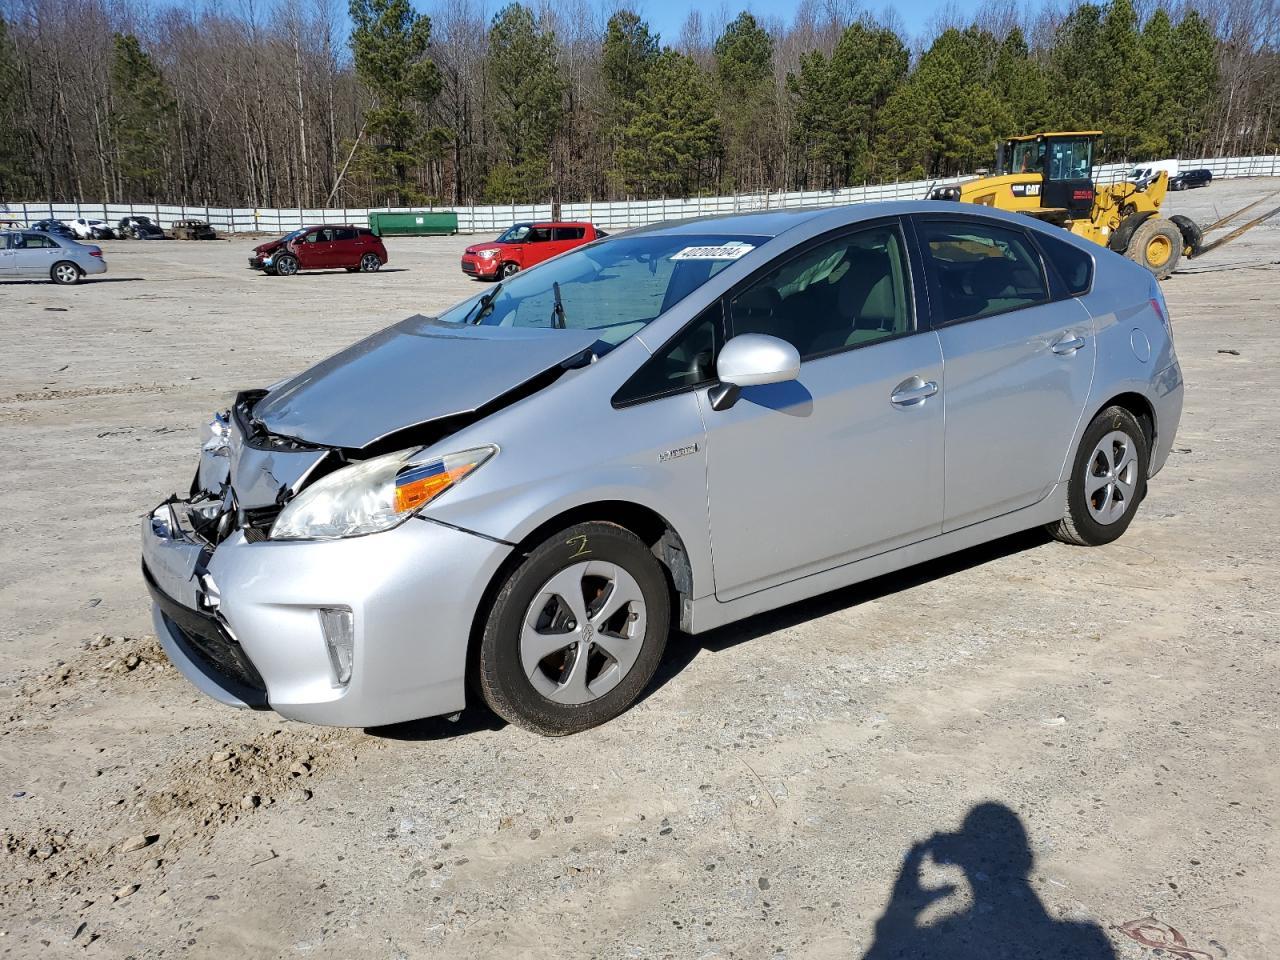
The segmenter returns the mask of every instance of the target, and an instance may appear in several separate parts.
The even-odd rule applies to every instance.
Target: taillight
[[[100,249],[95,248],[89,251],[89,255],[93,257],[102,258],[103,254]]]

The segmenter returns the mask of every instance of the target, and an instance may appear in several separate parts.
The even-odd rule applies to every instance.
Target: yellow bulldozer
[[[930,198],[973,203],[1026,214],[1053,223],[1129,257],[1163,280],[1172,273],[1182,256],[1195,256],[1201,252],[1202,232],[1193,221],[1184,216],[1162,217],[1159,212],[1168,187],[1168,173],[1161,171],[1145,183],[1125,181],[1102,187],[1092,181],[1093,153],[1101,131],[1049,132],[1009,138],[998,145],[995,174],[932,190]]]

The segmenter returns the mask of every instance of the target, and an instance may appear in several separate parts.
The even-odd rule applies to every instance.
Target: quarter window
[[[553,236],[555,240],[560,241],[578,240],[584,237],[585,231],[585,227],[557,227],[553,229]]]
[[[614,402],[618,405],[624,405],[680,391],[715,380],[714,361],[721,344],[722,304],[717,300],[643,365],[619,390]]]
[[[895,225],[870,228],[818,245],[765,275],[733,299],[730,309],[731,334],[760,333],[778,337],[794,344],[803,359],[904,334],[912,330],[911,313],[907,296],[907,269],[901,232]]]
[[[1047,302],[1049,295],[1040,259],[1024,234],[1016,230],[981,223],[924,221],[919,224],[923,244],[932,262],[941,299],[940,323],[975,319]]]
[[[1038,232],[1037,239],[1043,251],[1062,279],[1069,293],[1073,296],[1081,296],[1087,293],[1091,287],[1093,275],[1093,258],[1086,252],[1064,241]]]

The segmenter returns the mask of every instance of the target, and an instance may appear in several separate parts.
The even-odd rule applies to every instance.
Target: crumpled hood
[[[401,429],[476,410],[593,345],[598,337],[593,331],[487,326],[460,326],[417,315],[374,334],[273,388],[254,408],[251,415],[271,432],[311,443],[358,449]]]
[[[264,254],[285,245],[283,239],[276,239],[259,245],[254,248],[254,252],[258,254]]]

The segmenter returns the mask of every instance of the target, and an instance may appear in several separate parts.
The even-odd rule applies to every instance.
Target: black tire
[[[482,696],[496,714],[515,725],[546,736],[562,736],[603,724],[629,708],[650,682],[663,656],[670,623],[670,595],[666,574],[650,549],[634,533],[614,524],[594,522],[575,525],[556,534],[534,549],[506,579],[488,613],[479,650],[477,676]],[[575,573],[585,563],[597,561],[620,568],[631,578],[642,599],[642,606],[626,605],[601,624],[591,616],[592,602],[604,603],[614,589],[607,583],[598,589],[607,591],[602,598],[583,599],[589,623],[580,629],[562,602],[552,598],[539,614],[547,619],[545,636],[585,637],[587,661],[583,661],[585,677],[605,678],[608,670],[620,665],[593,639],[634,627],[643,615],[643,629],[630,639],[640,645],[632,663],[613,687],[585,702],[560,704],[535,687],[535,677],[545,687],[564,689],[581,653],[578,641],[548,655],[525,672],[522,638],[526,617],[553,577],[566,572],[587,595],[597,578]]]
[[[1181,257],[1184,243],[1181,231],[1169,220],[1159,217],[1151,217],[1140,225],[1130,240],[1126,252],[1129,258],[1143,266],[1160,280],[1165,279],[1174,272]]]
[[[360,272],[377,272],[383,264],[377,254],[371,253],[366,253],[361,257],[358,268]]]
[[[359,268],[357,267],[345,267],[346,272],[351,273],[358,272]]]
[[[1063,518],[1046,527],[1051,536],[1065,543],[1084,546],[1096,546],[1113,542],[1126,531],[1145,495],[1149,458],[1148,440],[1141,424],[1129,410],[1119,406],[1109,406],[1099,413],[1084,432],[1072,466],[1067,490],[1066,507]],[[1132,496],[1125,500],[1121,483],[1107,484],[1091,493],[1087,488],[1091,478],[1100,479],[1105,476],[1095,455],[1110,434],[1122,434],[1127,438],[1133,457]],[[1113,508],[1124,501],[1124,509],[1109,522],[1101,522],[1094,514],[1105,505]],[[1112,442],[1112,460],[1119,459]]]
[[[1181,215],[1173,215],[1169,219],[1179,230],[1182,236],[1184,244],[1183,249],[1183,255],[1190,257],[1196,256],[1199,252],[1203,241],[1203,235],[1198,225],[1188,217]]]
[[[282,276],[291,276],[296,274],[299,269],[299,262],[297,258],[291,254],[281,254],[273,260],[272,271],[275,275]]]
[[[50,278],[55,284],[64,285],[73,285],[79,283],[85,272],[75,264],[68,261],[59,261],[52,266],[50,272]]]
[[[500,278],[505,279],[515,274],[521,269],[518,264],[509,262],[503,264],[500,269]]]

